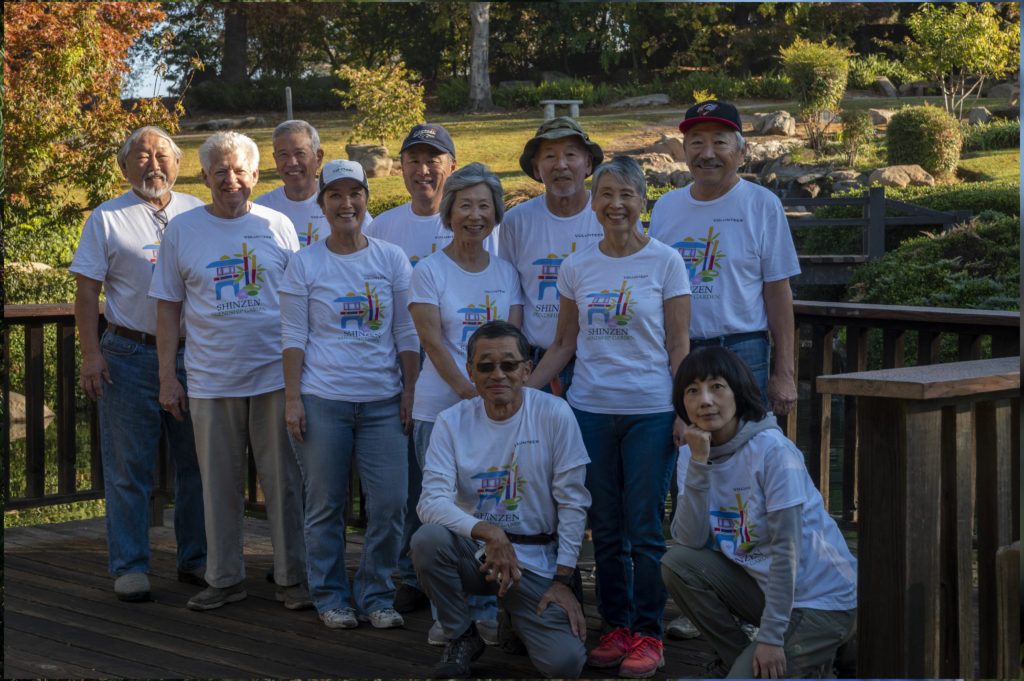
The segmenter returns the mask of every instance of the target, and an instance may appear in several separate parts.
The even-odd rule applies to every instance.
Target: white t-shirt
[[[517,413],[503,422],[488,418],[481,397],[461,402],[439,414],[425,459],[422,489],[417,511],[422,522],[439,524],[464,537],[470,537],[474,524],[484,521],[516,534],[557,534],[558,540],[545,545],[513,545],[522,567],[549,579],[559,565],[574,567],[578,557],[591,498],[584,484],[588,457],[576,420],[562,399],[524,387],[522,405]]]
[[[71,272],[102,282],[106,294],[105,317],[108,322],[152,335],[156,333],[156,302],[147,296],[158,256],[165,224],[154,217],[156,210],[131,190],[120,196],[100,204],[85,222],[76,252],[69,268]],[[171,199],[163,210],[169,220],[179,214],[204,204],[201,200],[191,195],[171,192]]]
[[[158,299],[183,303],[183,314],[188,330],[185,359],[190,396],[200,398],[251,396],[283,389],[278,288],[289,260],[298,247],[295,232],[289,220],[279,212],[254,204],[245,216],[232,219],[217,218],[201,207],[179,215],[168,226],[149,294]]]
[[[352,254],[342,255],[331,252],[324,240],[303,249],[291,259],[280,286],[283,348],[299,348],[305,352],[300,391],[326,399],[353,402],[372,402],[390,398],[401,392],[401,376],[397,362],[397,352],[418,350],[419,344],[407,305],[411,267],[400,249],[392,244],[368,237],[368,246]]]
[[[255,199],[254,203],[268,207],[284,214],[290,219],[294,226],[300,247],[303,248],[324,238],[330,233],[330,225],[317,202],[315,193],[305,200],[299,201],[294,201],[288,198],[283,185]],[[373,219],[368,210],[364,216],[361,227],[365,230]]]
[[[577,342],[575,373],[566,397],[572,406],[583,411],[606,414],[645,414],[672,411],[672,377],[666,342],[664,301],[691,293],[683,265],[674,251],[658,241],[650,240],[639,251],[627,257],[608,257],[594,244],[567,257],[560,268],[557,286],[561,295],[575,301],[578,308],[579,335]]]
[[[690,338],[702,339],[769,329],[763,294],[763,283],[782,280],[800,273],[799,261],[781,202],[770,190],[745,180],[741,180],[723,196],[708,202],[692,199],[689,185],[667,193],[658,199],[653,210],[648,234],[677,250],[685,262],[692,289]]]
[[[503,219],[499,243],[499,255],[514,265],[519,273],[524,303],[523,331],[531,344],[546,348],[554,341],[559,307],[559,294],[556,283],[561,262],[571,254],[601,240],[605,233],[589,203],[576,215],[566,218],[551,214],[543,194],[508,210]]]
[[[439,213],[429,216],[419,216],[413,212],[410,202],[385,211],[375,218],[368,227],[364,225],[364,233],[399,246],[405,253],[413,267],[433,253],[439,251],[450,243],[453,237],[452,231],[444,227]],[[497,255],[498,234],[500,226],[496,225],[484,242],[484,249],[493,255]]]
[[[793,607],[829,610],[847,610],[857,607],[857,564],[835,522],[825,509],[821,496],[807,472],[801,452],[777,429],[772,428],[756,434],[727,460],[709,467],[710,489],[708,493],[712,544],[728,558],[744,568],[757,582],[763,592],[767,591],[770,568],[770,556],[765,545],[766,513],[796,506],[802,506],[802,533]],[[677,465],[678,489],[685,490],[687,470],[691,459],[689,446],[680,447]]]
[[[476,273],[466,272],[442,251],[438,251],[435,255],[421,262],[413,271],[410,287],[410,303],[428,303],[440,309],[443,347],[449,352],[462,373],[466,375],[466,345],[469,337],[480,326],[491,320],[508,320],[511,306],[520,304],[518,278],[514,268],[507,262],[491,254],[489,264],[483,271]],[[461,400],[457,394],[440,375],[428,355],[425,360],[415,388],[413,419],[433,422],[439,412]]]

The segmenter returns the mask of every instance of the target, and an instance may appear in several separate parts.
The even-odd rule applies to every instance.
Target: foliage
[[[972,125],[963,124],[961,128],[963,139],[963,151],[1005,149],[1020,148],[1020,119],[1011,121],[1005,120],[995,120],[991,122]]]
[[[983,182],[900,188],[887,187],[885,191],[887,198],[911,203],[938,211],[970,210],[976,216],[987,210],[1009,215],[1019,215],[1019,186],[1018,182]],[[839,254],[858,253],[862,250],[860,226],[836,226],[812,228],[795,232],[794,237],[799,252],[806,254]],[[886,250],[894,248],[902,241],[916,235],[928,226],[907,226],[886,229]],[[852,206],[825,206],[816,211],[815,217],[823,219],[860,217],[860,209]],[[847,191],[834,194],[834,198],[859,196],[863,190],[852,189]]]
[[[351,140],[376,139],[383,145],[385,138],[402,134],[414,125],[424,122],[425,105],[423,99],[423,85],[412,82],[413,76],[406,68],[404,63],[400,61],[393,64],[375,68],[354,68],[344,64],[335,71],[336,75],[350,82],[348,90],[333,90],[341,99],[343,106],[355,107],[356,113]]]
[[[374,216],[378,216],[384,212],[408,202],[409,198],[407,194],[402,195],[378,198],[371,195],[367,208],[370,214]]]
[[[447,112],[452,112],[460,110],[464,107],[468,99],[469,91],[469,84],[467,79],[463,78],[452,78],[438,83],[436,93],[442,111]]]
[[[844,49],[821,42],[816,43],[801,39],[780,51],[784,70],[790,78],[800,111],[804,118],[810,148],[817,150],[822,148],[827,124],[822,115],[836,114],[846,87],[850,53]]]
[[[494,89],[491,94],[496,105],[509,109],[534,109],[540,106],[540,101],[550,99],[573,99],[582,100],[584,106],[591,106],[595,104],[594,97],[594,86],[587,81],[575,79],[561,79],[553,81],[544,82],[537,86],[518,86]]]
[[[320,111],[334,108],[337,104],[337,96],[334,91],[345,83],[337,77],[321,76],[319,77],[291,78],[263,77],[250,83],[225,83],[213,81],[203,82],[191,88],[184,100],[186,107],[190,112],[203,111],[214,111],[220,113],[250,113],[254,111],[283,111],[285,107],[285,87],[291,87],[292,101],[294,110]]]
[[[841,142],[846,158],[846,165],[853,167],[856,163],[857,158],[863,148],[870,143],[875,134],[875,129],[869,114],[861,109],[842,112]]]
[[[157,100],[140,100],[130,112],[123,109],[118,94],[128,67],[124,60],[135,36],[164,17],[156,3],[60,3],[24,2],[5,5],[4,118],[5,155],[19,161],[6,167],[5,236],[10,260],[43,260],[54,266],[69,262],[83,212],[114,196],[122,180],[115,161],[115,153],[131,130],[145,124],[159,125],[176,132],[179,110],[169,111]]]
[[[793,96],[793,88],[791,78],[785,73],[774,70],[770,70],[756,76],[747,76],[741,80],[739,87],[741,97],[757,99],[787,99]]]
[[[688,106],[703,100],[697,99],[697,93],[713,93],[717,99],[727,100],[736,99],[738,92],[736,80],[719,71],[701,71],[691,71],[669,85],[669,93],[671,100],[677,103]]]
[[[988,211],[970,223],[945,233],[925,234],[908,240],[882,258],[858,268],[851,279],[850,302],[965,308],[1019,310],[1020,244],[1019,220]]]
[[[961,117],[964,102],[971,94],[979,92],[986,77],[999,77],[1013,69],[1017,63],[1020,35],[1019,23],[1000,21],[991,3],[970,4],[958,2],[937,6],[928,2],[905,20],[914,38],[906,38],[906,62],[909,68],[925,75],[930,79],[940,82],[946,111]]]
[[[884,54],[874,53],[855,56],[850,59],[849,65],[848,86],[860,89],[870,89],[874,87],[876,76],[884,76],[897,86],[917,80],[921,77],[909,69],[902,61],[888,58]]]
[[[936,107],[921,106],[917,107],[905,107],[893,114],[886,129],[887,159],[890,165],[919,164],[926,172],[939,177],[948,177],[952,175],[960,156],[963,140],[960,124],[948,113]]]

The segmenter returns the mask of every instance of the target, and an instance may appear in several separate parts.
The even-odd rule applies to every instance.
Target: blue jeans
[[[490,619],[495,619],[497,615],[497,600],[495,596],[468,594],[466,600],[471,618],[475,620]],[[434,422],[415,420],[413,427],[413,440],[417,460],[422,470],[429,445],[430,437],[434,426]],[[438,619],[435,604],[431,602],[431,614],[435,621]],[[415,526],[410,534],[410,540],[412,535],[421,525],[417,516]]]
[[[599,611],[611,628],[624,628],[660,639],[662,635],[662,617],[667,595],[661,576],[660,559],[666,549],[662,526],[665,501],[676,455],[672,440],[674,412],[634,415],[597,414],[573,408],[591,461],[587,468],[586,485],[594,500],[588,512],[590,522],[600,596]]]
[[[409,555],[411,537],[421,524],[416,509],[421,492],[422,482],[422,460],[418,458],[413,438],[411,435],[408,439],[407,455],[408,477],[406,511],[397,568],[404,584],[422,591],[423,590],[418,581],[412,561]]]
[[[561,386],[561,397],[565,398],[573,379],[575,363],[575,356],[556,374]],[[544,349],[537,346],[532,346],[531,359],[533,363],[533,368],[537,367],[544,353]],[[549,383],[540,388],[544,392],[551,394],[552,392],[551,384]]]
[[[102,398],[98,401],[102,463],[106,503],[106,527],[110,572],[118,576],[131,572],[148,572],[150,565],[149,532],[149,505],[159,444],[162,435],[166,435],[169,453],[174,469],[175,491],[174,524],[177,547],[177,566],[190,571],[206,564],[206,542],[202,488],[190,415],[186,411],[184,422],[179,422],[160,408],[157,351],[154,347],[104,331],[101,341],[101,350],[113,383],[103,385]],[[177,356],[177,379],[186,386],[183,350]]]
[[[766,392],[770,375],[770,343],[766,332],[759,334],[737,334],[719,337],[702,339],[691,339],[690,344],[691,351],[701,347],[712,346],[723,346],[735,352],[750,368],[761,391],[765,408],[769,406]]]
[[[405,512],[407,475],[407,437],[403,432],[400,417],[400,396],[381,401],[358,403],[323,399],[312,395],[302,395],[307,425],[303,443],[291,441],[303,479],[305,504],[304,528],[308,582],[311,596],[318,612],[353,606],[365,613],[392,607],[395,592],[391,577],[396,566]],[[345,510],[348,502],[349,473],[354,458],[366,497],[367,528],[360,561],[351,592],[345,568]]]

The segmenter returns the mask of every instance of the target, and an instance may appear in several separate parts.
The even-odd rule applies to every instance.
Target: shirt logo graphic
[[[313,227],[313,222],[308,222],[306,231],[304,232],[296,230],[299,241],[301,247],[305,247],[319,240],[319,234],[318,236],[319,229]]]
[[[561,297],[557,289],[557,281],[559,269],[562,262],[570,254],[563,254],[560,256],[554,253],[550,253],[547,257],[535,260],[532,264],[540,267],[540,274],[536,277],[540,280],[538,296],[538,301],[543,300],[547,288],[553,289],[556,301]],[[576,242],[571,243],[570,253],[575,251]]]
[[[155,243],[144,245],[141,249],[145,252],[149,252],[147,258],[151,265],[151,273],[154,269],[157,262],[160,245],[159,241],[153,242]]]
[[[344,296],[336,298],[333,302],[341,304],[339,312],[341,330],[345,332],[351,323],[356,332],[368,333],[378,331],[384,323],[382,313],[385,307],[380,304],[376,287],[371,288],[368,281],[365,285],[365,291],[361,293],[349,292]]]
[[[474,331],[485,323],[494,320],[501,319],[497,312],[497,305],[496,301],[492,301],[489,296],[485,296],[485,302],[483,306],[478,306],[471,304],[467,307],[459,309],[456,313],[463,315],[463,323],[462,342],[465,343],[467,339]]]
[[[607,289],[594,293],[589,293],[585,297],[591,300],[587,306],[587,326],[595,326],[595,317],[598,317],[598,325],[610,327],[621,326],[626,326],[632,318],[632,309],[635,304],[631,299],[631,288],[624,279],[621,286],[618,290],[608,291]]]
[[[224,288],[230,288],[235,298],[242,299],[257,296],[262,287],[265,268],[257,263],[255,250],[250,250],[243,241],[241,252],[232,256],[224,255],[219,259],[209,263],[206,267],[213,270],[213,279],[217,300],[222,300],[222,292]]]
[[[727,256],[719,250],[719,243],[720,235],[714,234],[714,227],[709,227],[707,238],[700,240],[696,240],[690,237],[671,245],[682,255],[687,271],[691,285],[704,284],[712,281],[719,275],[720,261]]]

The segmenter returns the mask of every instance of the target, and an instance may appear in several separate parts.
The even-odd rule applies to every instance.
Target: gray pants
[[[753,678],[753,656],[757,643],[750,642],[734,619],[734,615],[748,622],[759,623],[764,606],[764,595],[757,583],[742,567],[731,561],[718,551],[707,549],[694,549],[677,545],[669,548],[661,559],[663,580],[670,595],[678,607],[701,631],[708,639],[729,671],[728,678]],[[793,608],[784,639],[787,678],[812,677],[829,677],[837,648],[851,638],[855,630],[856,610],[821,610],[806,608]]]
[[[243,556],[243,523],[247,466],[246,443],[251,441],[260,484],[264,494],[274,554],[274,579],[279,584],[289,586],[306,581],[303,524],[302,479],[288,438],[284,416],[284,389],[260,395],[210,399],[190,398],[189,405],[193,421],[197,454],[202,480],[208,550],[206,580],[211,586],[224,588],[241,582],[245,576]]]
[[[420,583],[436,607],[438,620],[449,639],[458,637],[467,629],[472,621],[465,598],[466,594],[495,595],[499,589],[495,583],[486,581],[474,556],[477,546],[474,541],[454,534],[445,527],[434,524],[424,524],[416,531],[411,542],[411,553]],[[539,616],[536,611],[541,598],[552,582],[529,571],[523,571],[520,583],[500,599],[510,616],[513,628],[524,643],[531,661],[539,672],[549,678],[578,678],[586,658],[586,652],[582,641],[573,635],[566,610],[552,603]]]

